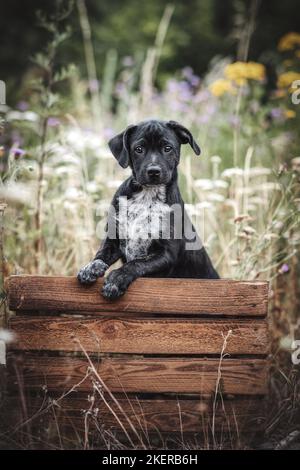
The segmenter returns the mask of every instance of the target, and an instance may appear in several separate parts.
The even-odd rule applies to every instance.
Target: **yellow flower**
[[[219,79],[212,83],[209,87],[209,89],[213,95],[218,97],[223,95],[224,93],[228,92],[233,94],[235,91],[230,81],[225,79]]]
[[[295,32],[290,32],[283,36],[280,40],[278,44],[278,50],[281,51],[291,50],[298,46],[300,46],[300,34]]]
[[[285,117],[289,119],[297,117],[296,116],[296,112],[294,110],[288,109],[286,111],[285,109],[284,115],[285,113]]]
[[[246,84],[247,80],[253,80],[262,81],[265,77],[265,69],[264,65],[254,62],[243,62],[240,61],[230,64],[225,67],[225,76],[229,79],[233,81],[240,86]]]
[[[300,73],[292,71],[288,71],[290,72],[285,72],[278,76],[277,85],[280,88],[290,88],[293,82],[297,80],[300,80]]]

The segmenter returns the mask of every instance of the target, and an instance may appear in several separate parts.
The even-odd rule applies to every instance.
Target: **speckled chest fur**
[[[166,202],[166,189],[164,185],[158,185],[154,186],[146,186],[140,191],[136,193],[129,199],[124,200],[120,206],[120,210],[118,215],[119,229],[120,247],[128,262],[129,261],[146,256],[152,240],[160,238],[166,229],[169,219],[170,208]]]

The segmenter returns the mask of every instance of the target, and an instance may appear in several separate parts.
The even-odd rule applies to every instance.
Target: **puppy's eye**
[[[143,153],[143,147],[141,146],[137,146],[135,149],[136,152],[139,153]]]
[[[168,146],[164,146],[164,152],[168,153],[169,152],[172,150],[172,147],[167,145]]]

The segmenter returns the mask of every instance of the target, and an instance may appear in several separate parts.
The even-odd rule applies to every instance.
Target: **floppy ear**
[[[198,145],[195,141],[190,131],[186,128],[180,124],[175,121],[171,121],[167,122],[167,124],[176,134],[181,144],[185,144],[189,143],[193,150],[194,150],[195,154],[200,155],[201,151]]]
[[[130,162],[129,149],[129,134],[136,126],[130,125],[125,130],[114,137],[108,142],[109,147],[112,153],[119,163],[123,168],[127,168]]]

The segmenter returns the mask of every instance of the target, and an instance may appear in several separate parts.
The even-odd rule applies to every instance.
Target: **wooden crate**
[[[269,347],[267,318],[268,296],[268,282],[257,281],[170,279],[138,279],[121,299],[107,302],[99,293],[102,280],[89,287],[81,286],[74,277],[12,276],[7,281],[9,308],[17,313],[10,319],[10,328],[16,333],[16,341],[10,349],[10,393],[17,398],[19,391],[27,398],[26,413],[30,415],[42,409],[39,397],[45,393],[51,400],[47,402],[47,413],[56,409],[56,420],[72,422],[78,429],[86,427],[87,416],[103,429],[131,432],[137,430],[162,433],[189,432],[234,432],[257,430],[260,406],[267,391],[268,364],[267,359]]]

